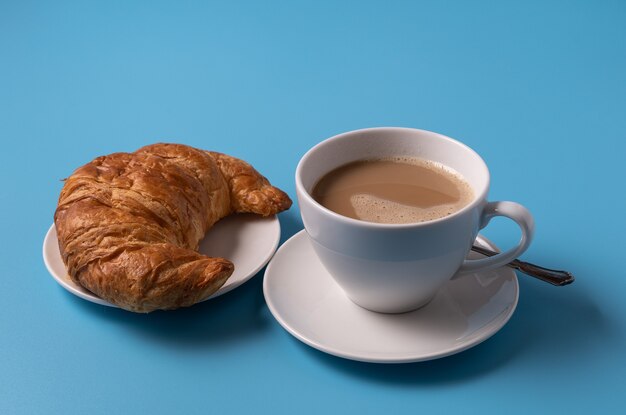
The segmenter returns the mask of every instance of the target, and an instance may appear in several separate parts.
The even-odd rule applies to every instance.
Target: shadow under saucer
[[[552,370],[569,369],[583,362],[593,364],[594,359],[600,359],[597,350],[599,344],[615,343],[619,337],[619,327],[584,288],[575,284],[566,288],[554,288],[519,273],[520,299],[516,312],[505,326],[491,338],[473,348],[451,356],[429,361],[396,365],[385,365],[347,360],[321,352],[292,338],[292,343],[308,356],[332,370],[338,371],[346,375],[384,384],[431,386],[459,383],[494,372],[507,365],[516,364],[530,365]]]

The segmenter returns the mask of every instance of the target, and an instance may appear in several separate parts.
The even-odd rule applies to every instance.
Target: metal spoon
[[[553,270],[541,267],[537,265],[515,259],[506,265],[518,270],[528,275],[549,283],[556,286],[562,286],[570,284],[575,280],[574,276],[567,271]],[[495,255],[498,253],[489,249],[474,245],[471,249],[474,251],[490,257]]]

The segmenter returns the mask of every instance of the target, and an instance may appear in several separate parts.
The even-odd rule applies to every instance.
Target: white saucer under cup
[[[495,270],[463,275],[446,283],[430,303],[418,310],[401,314],[386,314],[369,311],[353,303],[326,270],[317,257],[304,230],[296,234],[280,247],[266,269],[263,288],[267,305],[275,318],[290,334],[312,347],[335,356],[359,361],[381,363],[403,363],[425,361],[451,355],[472,347],[486,340],[500,330],[512,316],[518,301],[519,285],[514,271],[509,268],[499,268]],[[480,235],[475,243],[497,251],[495,246]],[[468,257],[474,259],[482,256],[471,252]]]

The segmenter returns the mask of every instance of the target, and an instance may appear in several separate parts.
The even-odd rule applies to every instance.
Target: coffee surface
[[[372,222],[397,224],[429,221],[447,216],[461,209],[472,201],[474,196],[472,188],[461,176],[443,165],[428,160],[404,157],[386,159],[357,161],[341,166],[322,177],[313,188],[312,195],[317,202],[336,213],[352,218]]]

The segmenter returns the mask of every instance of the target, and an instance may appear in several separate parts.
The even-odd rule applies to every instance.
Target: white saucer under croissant
[[[281,246],[266,269],[264,280],[264,295],[269,308],[276,319],[289,333],[310,346],[330,354],[353,360],[382,363],[397,363],[423,361],[447,356],[470,348],[489,338],[504,326],[515,310],[518,300],[519,285],[514,271],[508,268],[501,268],[494,271],[466,275],[447,283],[428,305],[418,310],[402,314],[382,314],[369,311],[358,306],[349,300],[318,260],[304,230],[295,235]],[[476,242],[480,245],[496,250],[495,246],[480,235]]]
[[[199,252],[208,256],[226,258],[234,263],[235,269],[232,275],[221,288],[208,299],[214,298],[232,290],[252,278],[270,259],[276,250],[280,239],[280,224],[277,217],[264,218],[250,214],[229,215],[211,228],[200,244]],[[112,307],[116,306],[104,300],[72,281],[68,275],[60,254],[54,223],[48,231],[45,237],[43,247],[43,256],[47,269],[59,284],[70,292],[82,298],[95,303]]]

